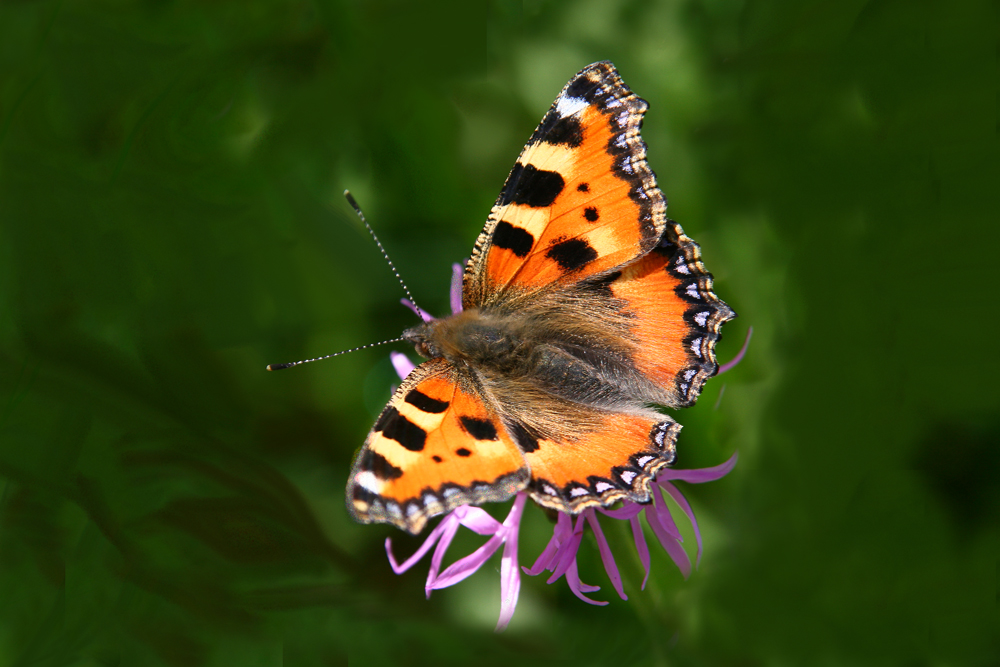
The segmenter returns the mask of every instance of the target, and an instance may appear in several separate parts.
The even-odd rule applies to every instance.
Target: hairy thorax
[[[443,357],[459,368],[490,370],[513,377],[530,372],[528,365],[532,350],[539,341],[523,318],[486,313],[478,309],[468,309],[448,318],[428,322],[403,332],[404,339],[414,344],[417,352],[427,358]]]
[[[525,423],[544,434],[569,421],[582,433],[597,425],[606,411],[647,413],[649,404],[665,402],[662,390],[651,383],[634,367],[629,347],[619,338],[601,346],[592,328],[602,314],[580,309],[557,308],[546,312],[501,314],[479,309],[469,309],[445,319],[428,322],[405,331],[402,338],[414,344],[417,352],[427,358],[443,357],[453,364],[468,390],[475,392],[500,415]],[[528,405],[533,406],[530,415],[523,410]]]

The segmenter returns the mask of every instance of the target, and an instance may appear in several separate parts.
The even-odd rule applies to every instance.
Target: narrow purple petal
[[[573,532],[573,522],[571,516],[564,513],[558,513],[557,518],[556,526],[554,530],[554,534],[558,539],[559,543],[564,543],[569,540]]]
[[[513,616],[518,601],[521,582],[517,556],[517,538],[516,534],[505,544],[501,567],[501,608],[495,632],[500,632],[505,630]]]
[[[597,508],[599,512],[611,518],[622,520],[630,519],[638,515],[645,506],[627,500],[620,509],[610,510],[603,508]]]
[[[720,366],[717,371],[716,375],[720,375],[732,369],[741,362],[748,348],[753,332],[753,328],[751,325],[748,329],[744,344],[736,356],[730,361]]]
[[[455,263],[453,266],[453,273],[450,290],[450,302],[453,315],[463,311],[462,298],[463,268],[461,264]]]
[[[703,483],[720,479],[730,472],[736,464],[738,457],[738,451],[728,460],[722,464],[713,467],[696,469],[677,469],[669,468],[665,469],[658,475],[656,479],[658,483],[663,481],[678,480],[690,483]]]
[[[574,568],[576,572],[576,580],[578,583],[578,587],[584,592],[595,592],[601,590],[601,587],[597,585],[590,585],[583,582],[582,581],[579,576],[578,567]]]
[[[478,507],[464,505],[454,510],[460,524],[480,535],[494,535],[500,530],[503,525],[485,511]]]
[[[700,563],[700,559],[702,555],[703,546],[699,527],[692,508],[682,493],[676,486],[669,482],[663,482],[659,485],[670,494],[687,516],[693,528],[696,539],[697,545],[696,568]]]
[[[385,546],[389,561],[392,568],[396,574],[401,574],[409,569],[424,556],[439,538],[446,529],[449,523],[449,517],[447,517],[434,528],[417,551],[401,565],[398,564],[391,550],[391,538],[386,538]]]
[[[391,361],[396,371],[400,378],[405,380],[406,376],[417,366],[404,354],[397,351],[392,351],[390,354]]]
[[[623,590],[622,580],[611,551],[595,513],[593,510],[586,510],[584,513],[597,541],[600,555],[606,571],[613,586],[621,599],[626,600],[628,599]]]
[[[671,537],[678,542],[683,542],[683,538],[673,518],[658,486],[653,486],[654,506],[655,510],[654,515],[655,519],[659,524]],[[647,513],[647,519],[649,519],[649,514]]]
[[[571,566],[575,567],[576,561],[576,556],[582,539],[584,523],[583,525],[584,517],[581,515],[577,517],[572,536],[565,542],[561,546],[556,567],[546,583],[551,584],[558,580]]]
[[[559,546],[565,541],[564,534],[571,531],[571,520],[567,514],[560,512],[557,516],[557,524],[553,531],[553,535],[543,551],[530,568],[524,568],[524,572],[531,576],[535,576],[546,570],[552,570],[555,566],[556,557],[559,551]]]
[[[550,569],[550,565],[558,549],[559,543],[554,535],[531,567],[523,567],[524,572],[531,576],[535,576],[548,569]]]
[[[433,581],[428,581],[428,589],[439,589],[453,585],[465,579],[479,569],[496,551],[503,544],[513,536],[516,550],[516,538],[527,494],[519,493],[504,524],[500,524],[493,519],[489,517],[495,527],[493,536],[483,545],[473,553],[453,563]],[[469,508],[459,516],[458,521],[465,525],[465,520],[471,518],[474,522],[478,521],[480,526],[485,525],[480,515],[489,516],[479,508]]]
[[[425,584],[425,593],[427,598],[429,598],[433,589],[433,585],[437,578],[446,552],[457,533],[460,524],[457,519],[457,515],[453,513],[446,517],[448,526],[443,532],[432,557],[430,566]]]
[[[425,322],[429,322],[435,320],[434,317],[420,309],[413,303],[405,298],[401,298],[401,303],[413,312]]]
[[[439,589],[451,586],[470,576],[482,566],[497,550],[504,543],[503,535],[492,537],[484,544],[471,554],[451,564],[433,582],[429,582],[428,589]]]
[[[511,511],[504,523],[504,528],[507,534],[507,541],[505,545],[501,563],[501,611],[495,631],[500,632],[506,629],[514,613],[519,596],[520,584],[520,574],[517,552],[518,548],[519,526],[523,509],[527,499],[527,493],[521,492],[517,496]]]
[[[573,593],[580,599],[589,604],[600,606],[608,605],[608,601],[597,601],[587,597],[584,593],[600,590],[600,586],[593,586],[585,584],[580,580],[576,563],[574,559],[571,565],[566,572],[566,577],[567,583]]]
[[[638,516],[634,516],[629,519],[632,528],[635,544],[640,560],[644,567],[645,573],[641,588],[643,591],[650,574],[650,555],[642,527],[639,520]]]
[[[657,516],[658,510],[657,506],[647,506],[646,513],[647,522],[653,531],[662,546],[681,571],[685,578],[689,577],[691,572],[691,565],[690,560],[683,548],[677,540],[665,530],[662,523]]]

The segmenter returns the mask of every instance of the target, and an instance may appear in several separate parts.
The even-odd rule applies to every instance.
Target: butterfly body
[[[551,438],[564,431],[568,422],[580,433],[600,420],[591,411],[626,411],[646,413],[648,404],[671,403],[669,393],[648,380],[632,363],[632,347],[626,338],[629,317],[623,301],[607,296],[595,280],[571,288],[540,294],[508,308],[500,304],[488,309],[471,308],[445,319],[429,322],[404,332],[404,339],[414,342],[418,353],[430,359],[442,357],[454,366],[456,375],[507,424],[520,423],[535,433]]]
[[[572,513],[622,500],[649,501],[651,478],[674,459],[679,424],[659,410],[693,405],[704,381],[716,372],[714,348],[722,324],[736,315],[715,295],[698,246],[665,216],[665,201],[648,166],[638,128],[647,105],[627,88],[610,63],[596,63],[578,73],[561,92],[518,159],[476,244],[463,278],[463,310],[447,318],[425,322],[403,334],[427,360],[405,379],[376,423],[357,459],[347,491],[349,508],[360,521],[386,521],[416,533],[430,517],[463,504],[503,500],[526,488],[541,505]]]

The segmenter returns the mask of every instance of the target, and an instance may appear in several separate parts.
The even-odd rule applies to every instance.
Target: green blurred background
[[[494,2],[32,1],[0,2],[0,665],[626,664],[631,665],[998,665],[997,554],[1000,541],[1000,435],[996,345],[979,341],[996,307],[998,221],[996,3],[829,0]],[[615,598],[589,535],[581,548],[581,574],[611,605],[590,608],[558,584],[526,576],[519,609],[507,633],[492,634],[499,607],[498,558],[467,582],[423,599],[425,564],[396,577],[384,558],[386,536],[406,555],[420,543],[392,528],[354,525],[342,502],[347,469],[394,381],[385,347],[276,374],[263,367],[389,338],[414,322],[389,271],[340,194],[353,190],[421,305],[444,314],[451,263],[466,257],[515,156],[563,84],[580,68],[602,58],[614,61],[628,84],[651,103],[643,133],[673,217],[701,244],[720,293],[740,314],[718,350],[723,361],[735,355],[749,324],[756,332],[745,363],[708,386],[699,406],[681,412],[680,467],[713,466],[739,450],[739,466],[723,481],[686,489],[706,534],[706,557],[686,582],[657,546],[647,589],[626,527],[605,521],[631,599]],[[526,512],[520,560],[532,563],[552,529],[533,505]],[[482,541],[463,534],[451,551],[462,556]]]

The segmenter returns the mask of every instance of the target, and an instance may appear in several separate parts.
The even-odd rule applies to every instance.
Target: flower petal
[[[741,349],[732,360],[720,366],[715,375],[720,375],[732,369],[741,362],[748,348],[753,332],[753,328],[751,325],[748,329],[744,344]]]
[[[650,555],[643,530],[640,522],[638,516],[632,516],[629,520],[632,528],[635,544],[640,560],[644,567],[645,573],[641,588],[643,591],[648,579],[650,572]]]
[[[571,565],[566,572],[566,577],[567,583],[573,593],[580,599],[590,604],[598,606],[604,606],[608,604],[608,601],[596,601],[584,595],[584,592],[593,592],[601,589],[599,586],[588,585],[582,582],[579,577],[576,561],[574,559]]]
[[[673,480],[679,480],[691,483],[703,483],[720,479],[730,472],[736,464],[738,457],[738,451],[728,460],[722,464],[713,467],[696,469],[676,469],[668,468],[663,470],[656,478],[657,482]]]
[[[630,519],[638,515],[645,506],[627,500],[620,509],[610,510],[603,508],[597,508],[599,512],[611,518],[622,520]]]
[[[444,570],[433,582],[428,582],[428,589],[439,589],[451,586],[470,576],[482,566],[497,550],[504,543],[503,535],[495,535],[473,553],[457,561]]]
[[[391,538],[386,538],[385,546],[389,561],[392,568],[396,574],[401,574],[411,568],[414,564],[420,560],[439,538],[446,529],[449,523],[450,515],[433,529],[421,546],[416,552],[401,565],[397,563],[391,549]]]
[[[520,584],[520,573],[517,556],[517,533],[506,542],[501,564],[501,608],[495,632],[500,632],[505,630],[513,616],[519,596]]]
[[[702,540],[698,524],[692,508],[680,490],[673,484],[665,481],[660,484],[674,499],[687,516],[693,528],[696,539],[697,545],[696,567],[700,564],[700,560],[702,553]]]
[[[597,541],[599,552],[606,571],[613,586],[621,599],[626,600],[628,599],[624,592],[621,577],[607,541],[603,533],[595,513],[593,510],[586,510],[584,513]]]
[[[552,584],[565,574],[571,566],[575,567],[576,561],[576,555],[582,539],[584,518],[581,514],[577,519],[572,534],[569,539],[562,544],[560,548],[560,552],[557,556],[556,567],[547,581],[548,584]]]
[[[454,510],[458,520],[465,527],[481,535],[495,535],[501,528],[502,524],[485,511],[478,507],[464,505]]]
[[[463,269],[461,264],[455,263],[453,266],[453,272],[450,290],[450,303],[453,315],[463,311],[462,298]]]
[[[435,320],[434,317],[420,309],[412,302],[405,298],[401,298],[401,303],[421,318],[423,322],[429,322]]]
[[[456,510],[457,521],[465,525],[467,520],[480,527],[487,524],[482,517],[487,517],[495,527],[491,538],[476,551],[452,564],[433,581],[428,580],[428,590],[444,588],[460,582],[475,572],[495,553],[497,549],[513,535],[516,550],[516,537],[520,527],[520,521],[527,495],[522,493],[517,496],[504,524],[500,524],[479,508],[464,506],[467,510],[461,513]]]
[[[681,571],[685,578],[689,577],[691,572],[691,567],[690,560],[686,553],[677,540],[665,530],[661,521],[656,515],[660,509],[654,505],[646,507],[646,514],[647,522],[657,537],[661,545],[665,550]]]
[[[425,594],[428,599],[433,589],[433,584],[437,579],[445,554],[456,534],[460,525],[457,519],[457,515],[453,513],[447,516],[448,526],[443,532],[432,557],[431,564],[425,584]]]
[[[567,514],[560,512],[557,516],[557,524],[553,531],[553,535],[545,548],[530,568],[524,568],[524,572],[531,576],[535,576],[546,570],[550,570],[554,569],[557,555],[560,547],[564,540],[563,535],[568,529],[571,529],[571,520]]]
[[[521,492],[517,496],[511,511],[504,523],[507,538],[501,562],[501,611],[495,631],[499,632],[505,630],[514,613],[519,596],[520,584],[520,573],[517,554],[520,523],[523,510],[527,497],[527,493]]]
[[[655,509],[654,516],[656,520],[660,525],[672,538],[678,542],[683,542],[683,537],[673,519],[668,506],[663,497],[659,486],[653,486],[654,507]],[[647,512],[647,519],[650,517]]]
[[[416,366],[406,355],[397,351],[392,351],[390,354],[391,361],[397,373],[401,379],[405,379],[406,377]]]

